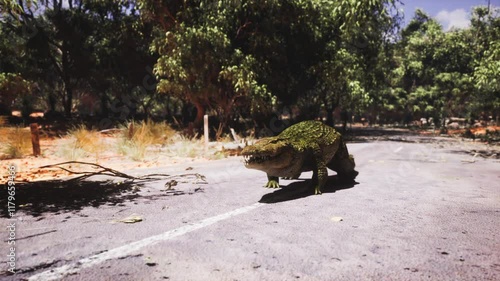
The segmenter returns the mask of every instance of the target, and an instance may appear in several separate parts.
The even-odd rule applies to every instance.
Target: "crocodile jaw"
[[[261,170],[266,171],[284,168],[290,165],[293,157],[293,149],[287,145],[279,141],[272,139],[265,139],[253,145],[247,147],[240,153],[244,158],[244,163],[247,168]]]

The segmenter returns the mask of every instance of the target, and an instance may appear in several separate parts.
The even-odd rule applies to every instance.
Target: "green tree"
[[[182,98],[196,106],[197,112],[195,123],[199,125],[207,109],[215,110],[221,118],[222,125],[227,123],[235,109],[236,104],[245,104],[250,106],[251,110],[272,106],[273,98],[269,93],[265,84],[259,83],[256,72],[257,62],[251,54],[246,54],[233,45],[228,34],[233,27],[227,19],[234,10],[221,5],[193,1],[186,4],[183,8],[171,7],[160,7],[162,11],[174,10],[178,13],[165,12],[166,18],[159,19],[159,28],[168,30],[157,37],[153,42],[151,48],[160,55],[154,69],[155,74],[159,77],[158,90],[163,93]],[[148,15],[154,15],[154,10]]]
[[[175,1],[161,3],[150,0],[144,0],[138,2],[144,19],[154,21],[159,31],[151,48],[161,55],[154,70],[160,80],[158,87],[161,92],[180,97],[196,105],[198,112],[198,123],[206,109],[216,109],[222,117],[235,110],[233,104],[248,104],[253,112],[257,110],[262,113],[272,108],[275,100],[281,106],[293,105],[298,101],[317,103],[319,107],[326,108],[330,116],[334,109],[342,103],[345,107],[364,107],[370,100],[367,88],[376,85],[370,66],[377,65],[381,43],[387,41],[386,37],[396,26],[397,18],[388,12],[395,1],[371,1],[365,5],[353,4],[349,1],[190,1],[179,3]]]
[[[469,108],[470,112],[477,112],[482,111],[496,117],[498,122],[500,114],[500,16],[500,8],[496,7],[489,9],[485,7],[477,7],[473,10],[471,22],[471,35],[473,39],[475,55],[473,81],[475,89],[475,94]]]
[[[397,65],[392,74],[394,78],[393,85],[401,93],[405,93],[406,97],[397,100],[399,109],[404,108],[407,114],[411,114],[413,118],[432,117],[437,125],[442,125],[447,117],[456,116],[464,117],[467,113],[464,104],[471,101],[470,98],[474,92],[471,82],[474,70],[474,51],[471,47],[472,41],[470,30],[466,29],[443,32],[442,28],[437,22],[426,15],[423,11],[417,10],[415,16],[408,26],[402,32],[402,39],[397,44],[396,58]]]
[[[90,95],[101,99],[101,111],[108,116],[111,100],[117,99],[131,109],[130,113],[135,114],[136,104],[156,95],[155,88],[146,87],[144,80],[156,59],[149,53],[150,36],[150,26],[141,24],[135,5],[135,1],[113,1],[109,0],[91,1],[67,1],[68,7],[63,6],[63,0],[55,1],[38,1],[38,5],[28,5],[26,1],[19,1],[15,10],[5,12],[2,22],[1,32],[9,35],[9,39],[16,43],[17,50],[10,47],[8,42],[0,41],[1,50],[14,55],[6,59],[2,56],[0,70],[5,73],[21,73],[23,77],[37,83],[39,89],[46,94],[50,111],[56,110],[58,104],[62,103],[66,116],[69,116],[78,104],[72,99]],[[142,104],[142,111],[148,111],[148,102]],[[125,105],[113,110],[120,112]]]
[[[11,115],[12,106],[17,105],[21,108],[22,114],[25,119],[30,113],[33,108],[33,104],[31,96],[31,92],[32,84],[28,81],[24,79],[19,75],[10,73],[0,73],[0,115]]]

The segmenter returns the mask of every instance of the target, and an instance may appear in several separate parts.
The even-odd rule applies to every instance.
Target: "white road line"
[[[43,280],[43,281],[60,279],[70,274],[74,274],[83,269],[90,267],[108,260],[126,256],[145,247],[180,236],[185,234],[233,217],[253,210],[263,205],[263,203],[257,203],[234,210],[229,212],[205,219],[195,223],[177,228],[166,232],[118,247],[102,253],[81,259],[74,263],[48,270],[32,276],[27,279],[30,281],[36,281]]]

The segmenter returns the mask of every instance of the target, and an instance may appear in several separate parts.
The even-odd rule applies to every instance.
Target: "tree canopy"
[[[418,10],[406,26],[402,27],[402,16],[397,9],[398,0],[353,1],[349,0],[219,0],[215,1],[193,0],[178,1],[136,0],[47,0],[15,1],[1,0],[0,6],[0,105],[4,113],[13,108],[21,109],[27,113],[35,109],[64,113],[67,117],[89,115],[112,119],[148,118],[153,117],[174,119],[190,111],[195,124],[199,124],[207,111],[219,118],[221,130],[236,119],[267,120],[279,112],[292,111],[298,119],[326,118],[327,123],[332,124],[335,110],[367,117],[372,122],[401,122],[421,118],[432,118],[439,127],[447,117],[457,116],[473,120],[487,116],[499,117],[500,103],[500,20],[498,7],[477,6],[471,12],[470,28],[446,30],[423,10]]]

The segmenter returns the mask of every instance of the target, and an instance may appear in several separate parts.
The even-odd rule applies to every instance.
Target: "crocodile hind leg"
[[[320,169],[315,169],[313,172],[313,177],[314,193],[315,195],[322,194],[321,190],[324,185],[326,184],[327,178],[327,170],[325,166],[324,168]]]
[[[337,172],[339,179],[349,181],[353,181],[359,173],[355,169],[355,164],[354,157],[348,153],[347,147],[342,140],[337,151],[333,157],[327,165],[328,168]]]
[[[325,161],[323,158],[322,151],[320,147],[319,146],[315,148],[314,149],[315,167],[313,170],[313,175],[314,193],[315,195],[320,194],[322,194],[321,190],[324,185],[326,184],[327,180],[328,174]]]

